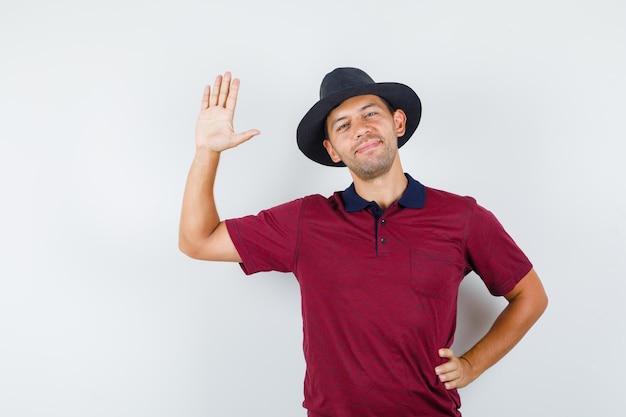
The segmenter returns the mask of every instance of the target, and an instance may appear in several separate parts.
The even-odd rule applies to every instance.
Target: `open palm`
[[[203,93],[200,113],[198,117],[196,128],[196,148],[216,152],[220,152],[238,145],[261,133],[254,129],[239,133],[235,133],[233,127],[233,121],[239,87],[240,83],[238,79],[231,79],[231,74],[227,72],[222,76],[217,76],[213,87],[206,86]]]

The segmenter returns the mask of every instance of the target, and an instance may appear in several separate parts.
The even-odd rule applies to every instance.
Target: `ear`
[[[333,162],[337,163],[341,161],[341,159],[328,139],[324,139],[323,144],[324,147],[328,153],[330,157]]]
[[[396,126],[396,136],[399,137],[403,136],[406,130],[406,123],[407,119],[406,115],[404,111],[400,109],[396,109],[393,114],[393,118]]]

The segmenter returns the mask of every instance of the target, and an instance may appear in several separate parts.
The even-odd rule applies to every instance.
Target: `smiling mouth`
[[[381,142],[382,141],[375,139],[377,140],[371,140],[361,145],[356,149],[355,153],[363,153],[368,151],[378,146]]]

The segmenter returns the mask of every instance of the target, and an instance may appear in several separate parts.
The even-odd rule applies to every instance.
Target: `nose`
[[[357,124],[355,131],[356,133],[356,137],[359,138],[366,135],[370,133],[370,128],[368,124],[364,121],[358,121]]]

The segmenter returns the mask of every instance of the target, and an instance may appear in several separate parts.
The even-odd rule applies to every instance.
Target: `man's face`
[[[355,175],[364,180],[370,180],[388,172],[397,156],[397,138],[405,132],[406,116],[402,110],[397,110],[391,113],[384,101],[380,97],[373,95],[354,96],[346,100],[330,112],[326,120],[328,135],[328,139],[324,140],[324,146],[334,162],[342,161]]]

